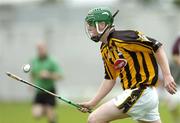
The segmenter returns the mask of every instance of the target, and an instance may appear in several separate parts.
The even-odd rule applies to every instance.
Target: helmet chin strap
[[[92,40],[95,42],[99,42],[102,37],[108,29],[114,26],[115,25],[110,24],[112,25],[106,25],[106,26],[103,31],[100,31],[98,25],[97,21],[95,24],[96,24],[97,32],[100,33],[96,36],[91,37],[91,41]],[[114,13],[113,18],[118,14],[119,10],[118,10]]]

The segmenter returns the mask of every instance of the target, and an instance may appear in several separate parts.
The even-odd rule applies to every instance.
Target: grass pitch
[[[44,117],[38,120],[36,120],[32,117],[31,110],[31,103],[10,103],[0,102],[0,123],[47,123],[47,119]],[[58,114],[58,123],[86,123],[86,122],[88,115],[80,112],[73,107],[68,105],[66,105],[59,103],[59,104],[56,109],[56,110]],[[163,123],[172,123],[172,119],[170,114],[167,109],[166,106],[162,105],[160,107],[160,112]],[[130,119],[126,119],[124,120],[118,120],[111,123],[134,123],[136,122]]]

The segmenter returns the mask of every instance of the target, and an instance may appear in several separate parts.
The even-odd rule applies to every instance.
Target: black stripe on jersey
[[[124,48],[123,48],[125,51],[129,53],[133,60],[135,69],[136,71],[136,83],[137,81],[136,85],[139,81],[140,83],[142,80],[140,73],[140,67],[136,53],[130,51]]]
[[[104,55],[105,59],[107,59],[106,55]]]
[[[126,72],[126,77],[128,81],[128,88],[130,88],[132,83],[131,82],[132,78],[129,68],[129,64],[127,64],[124,68]],[[120,58],[125,59],[123,55],[119,55]],[[125,89],[124,84],[123,85],[123,89]],[[122,74],[121,74],[121,76],[124,76]],[[122,78],[122,77],[121,77],[121,78]]]
[[[118,55],[117,46],[113,43],[115,42],[112,43],[116,50],[114,51],[113,49],[112,53],[114,58],[116,59],[119,59],[119,55],[118,57],[117,55],[118,58],[116,58],[115,54],[113,53],[116,52]]]
[[[145,59],[144,55],[141,51],[140,53],[142,57],[143,65],[143,66],[146,77],[146,80],[144,82],[146,83],[148,81],[149,77],[149,73],[147,65]]]
[[[121,40],[130,41],[134,41],[138,39],[139,37],[137,32],[133,30],[122,30],[120,31],[114,31],[110,33],[109,37],[112,38],[116,38]]]
[[[114,64],[111,57],[110,59],[109,59],[109,60],[111,64]]]
[[[128,86],[130,89],[130,87],[132,83],[131,82],[132,78],[129,67],[129,64],[127,64],[124,69],[125,69],[126,73],[126,76],[128,80]],[[123,55],[119,55],[120,58],[125,59]],[[118,52],[118,51],[117,50],[117,52]]]
[[[116,58],[114,52],[112,50],[112,53],[115,60]]]
[[[106,44],[102,43],[100,47],[101,51],[102,52],[106,46]]]
[[[122,85],[122,87],[125,91],[125,88],[122,77],[123,77],[122,73],[120,73],[120,77]]]
[[[149,47],[151,47],[151,50],[152,48],[155,53],[157,50],[162,44],[156,40],[150,37],[148,37],[146,36],[149,41],[144,41],[139,39],[139,33],[138,31],[130,30],[122,30],[120,31],[112,31],[114,32],[110,33],[109,38],[112,37],[110,38],[114,38],[118,40],[122,40],[128,42],[135,43],[140,42],[140,43]]]
[[[104,63],[105,73],[105,79],[112,79],[113,78],[107,64],[105,60],[104,59]],[[106,55],[104,55],[105,59],[107,59]]]
[[[106,66],[104,62],[105,75],[104,79],[105,78],[106,79],[110,79],[110,77],[106,69]]]
[[[129,64],[127,64],[124,68],[126,72],[126,76],[128,80],[128,87],[131,85],[131,81],[132,77],[130,73],[129,66]],[[123,88],[125,91],[125,86],[123,82],[123,78],[122,80],[123,76],[121,72],[120,71],[120,75],[122,86],[123,84]],[[125,59],[123,55],[122,53],[122,55],[118,55],[119,57],[120,58]],[[116,48],[116,52],[118,53],[116,45],[114,45]]]
[[[130,89],[132,82],[131,84],[132,77],[129,69],[129,65],[128,64],[125,66],[126,76],[128,80],[128,86]]]
[[[113,39],[113,41],[119,43],[132,44],[136,44],[149,49],[151,50],[153,49],[149,46],[143,44],[139,42],[129,42],[131,41],[125,42],[120,42],[115,40],[117,39]]]
[[[112,58],[109,58],[109,62],[112,64],[114,64],[112,60]],[[107,54],[108,57],[108,52],[107,50],[105,54]],[[105,55],[104,54],[105,59],[108,59]]]
[[[107,80],[107,78],[113,79],[113,77],[110,71],[106,62],[105,63],[105,67],[106,71],[105,69],[106,72],[104,73],[107,73],[105,77]],[[108,74],[108,77],[107,76]]]
[[[143,52],[140,52],[141,56],[142,56],[143,66],[146,77],[146,78],[142,83],[141,82],[142,86],[144,85],[145,87],[147,83],[150,75],[149,74],[148,68],[146,63],[145,58]],[[140,86],[141,86],[141,85],[140,84]]]
[[[149,54],[150,56],[150,58],[152,62],[154,68],[155,74],[155,76],[153,77],[151,85],[155,85],[157,83],[158,77],[158,66],[154,55],[153,54]]]
[[[148,81],[149,77],[149,73],[147,65],[145,59],[143,52],[140,52],[140,53],[142,57],[142,61],[144,70],[146,77],[146,79],[142,82],[143,86],[144,84],[145,86]],[[132,88],[132,89],[136,88],[136,86],[135,84]]]

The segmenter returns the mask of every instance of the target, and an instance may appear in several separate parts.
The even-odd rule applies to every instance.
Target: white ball
[[[23,70],[25,73],[29,72],[31,67],[30,64],[27,64],[23,66]]]

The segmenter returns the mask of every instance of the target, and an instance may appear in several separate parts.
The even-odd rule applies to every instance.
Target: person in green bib
[[[39,42],[37,45],[37,51],[38,55],[32,60],[31,65],[32,66],[31,75],[32,82],[41,87],[50,91],[54,93],[56,93],[55,85],[55,81],[62,79],[62,70],[53,58],[48,54],[47,49],[47,45],[43,42]],[[55,97],[43,92],[44,91],[38,90],[36,90],[35,93],[35,97],[34,97],[32,113],[35,118],[38,118],[44,115],[45,116],[47,116],[49,123],[56,123],[56,115],[55,110],[56,102]]]

